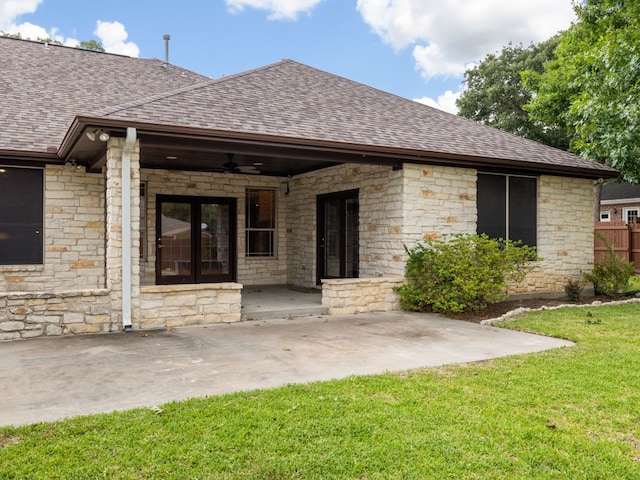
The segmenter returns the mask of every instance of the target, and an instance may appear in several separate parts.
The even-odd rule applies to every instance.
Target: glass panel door
[[[170,196],[157,195],[158,215],[156,229],[159,234],[156,245],[156,282],[160,284],[189,283],[208,283],[230,281],[235,281],[236,269],[236,200],[229,198]]]
[[[359,274],[359,213],[358,190],[318,196],[318,260],[317,283],[323,278],[357,278]]]
[[[192,203],[167,201],[160,203],[159,233],[157,245],[157,253],[159,270],[157,274],[169,283],[173,283],[182,281],[186,282],[193,276],[192,253]]]
[[[323,222],[324,230],[324,242],[323,269],[324,273],[323,277],[340,277],[341,255],[341,230],[340,226],[341,220],[340,210],[341,202],[338,200],[327,200],[324,206],[324,218]]]
[[[230,243],[231,231],[230,206],[226,204],[207,203],[201,205],[200,220],[200,234],[201,238],[200,245],[200,273],[202,277],[207,277],[223,275],[229,275],[231,272],[231,256]]]

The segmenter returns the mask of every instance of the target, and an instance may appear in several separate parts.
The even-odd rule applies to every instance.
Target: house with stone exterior
[[[259,285],[285,285],[322,291],[322,302],[331,314],[397,309],[392,287],[402,282],[406,246],[445,234],[482,232],[535,245],[542,258],[524,282],[511,286],[511,293],[536,294],[562,291],[566,279],[590,268],[593,257],[593,180],[618,176],[612,169],[290,60],[214,80],[157,59],[142,59],[0,37],[0,297],[0,335],[1,339],[239,321],[245,289]]]

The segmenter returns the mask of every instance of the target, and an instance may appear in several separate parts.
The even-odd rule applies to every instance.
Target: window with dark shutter
[[[43,264],[43,170],[39,169],[6,167],[0,166],[0,265],[12,265]]]
[[[529,246],[537,246],[537,179],[532,177],[490,174],[478,174],[477,189],[477,211],[478,217],[477,234],[486,234],[490,237],[519,241]]]

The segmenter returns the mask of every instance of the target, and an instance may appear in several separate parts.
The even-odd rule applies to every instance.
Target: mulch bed
[[[477,312],[465,312],[458,314],[447,315],[446,317],[467,321],[478,323],[484,320],[496,318],[518,308],[526,308],[535,309],[547,306],[547,307],[570,304],[578,305],[581,304],[590,304],[596,301],[603,303],[622,300],[619,298],[613,298],[605,296],[594,296],[592,297],[583,297],[580,302],[570,302],[567,297],[551,298],[525,298],[500,302],[490,305],[484,310]]]

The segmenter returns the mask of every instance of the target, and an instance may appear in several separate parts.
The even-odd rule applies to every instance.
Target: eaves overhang
[[[53,163],[63,163],[63,162],[58,155],[57,152],[34,152],[10,150],[4,150],[0,149],[0,164],[7,164],[21,166],[42,166]]]
[[[80,158],[82,162],[90,164],[104,158],[104,145],[94,141],[89,147],[83,135],[90,129],[101,129],[113,136],[124,136],[128,126],[136,128],[141,145],[142,157],[161,168],[193,170],[208,170],[216,167],[215,161],[222,162],[229,153],[254,159],[259,158],[290,160],[282,164],[281,171],[272,173],[291,176],[311,170],[341,163],[358,163],[384,165],[399,168],[405,163],[472,168],[485,171],[539,175],[544,174],[594,179],[609,179],[619,177],[619,172],[612,168],[594,163],[594,168],[556,164],[551,162],[525,161],[519,159],[486,157],[479,155],[465,155],[373,145],[353,144],[331,141],[209,129],[84,116],[77,116],[64,137],[57,155],[63,161],[74,157],[82,148],[93,148],[92,158]],[[172,153],[187,152],[188,159],[174,164],[162,163],[159,156],[154,162],[150,158],[155,151]],[[290,170],[285,171],[284,164]],[[179,155],[165,155],[171,157]]]

